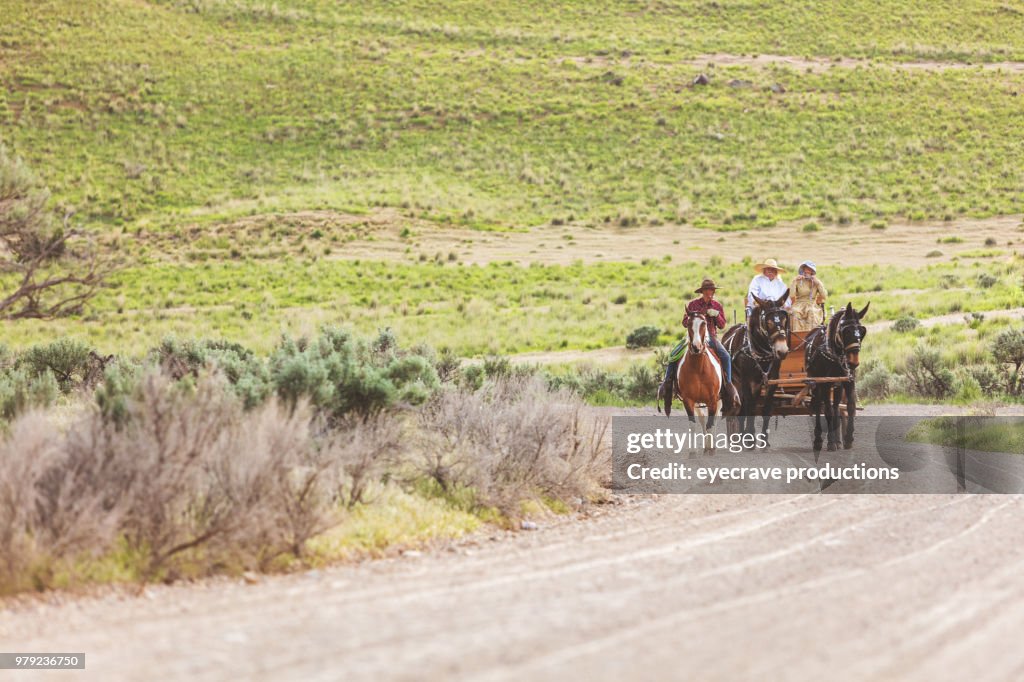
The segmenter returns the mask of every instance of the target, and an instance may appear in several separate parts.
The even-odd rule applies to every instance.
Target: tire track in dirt
[[[599,639],[591,639],[575,646],[553,652],[548,657],[536,658],[520,668],[503,670],[488,679],[505,679],[544,671],[545,675],[582,657],[598,655],[609,647],[624,647],[631,641],[648,637],[678,627],[683,623],[718,615],[728,611],[745,609],[758,605],[820,590],[841,582],[868,576],[876,569],[883,569],[918,560],[947,546],[969,537],[993,518],[996,513],[1011,503],[1006,501],[991,509],[986,510],[966,528],[948,537],[944,537],[921,548],[883,561],[834,573],[809,580],[758,591],[680,613],[670,613],[624,631],[612,632]],[[773,666],[762,671],[766,677],[776,677],[783,668]],[[1012,571],[1019,562],[1005,570]],[[924,509],[926,513],[934,510]]]

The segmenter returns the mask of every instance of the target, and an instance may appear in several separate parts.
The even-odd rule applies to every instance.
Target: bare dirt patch
[[[684,65],[702,68],[715,67],[741,66],[758,68],[781,67],[812,73],[822,73],[834,68],[850,69],[859,68],[871,68],[913,71],[955,71],[978,70],[1011,73],[1024,73],[1024,62],[1010,61],[969,63],[937,60],[881,61],[847,57],[811,57],[771,54],[748,55],[725,53],[711,53],[697,56],[689,59],[668,62],[632,59],[632,56],[602,55],[573,56],[557,58],[556,63],[570,62],[584,67],[605,68],[613,67],[630,68],[660,68]]]
[[[884,68],[914,71],[970,70],[974,69],[1018,73],[1024,72],[1024,62],[1000,62],[972,63],[929,60],[898,62],[882,62],[851,58],[802,57],[785,55],[741,55],[720,53],[704,55],[682,62],[698,66],[752,66],[756,67],[781,66],[818,73],[834,68],[856,68],[861,67]]]
[[[323,210],[259,215],[217,224],[186,226],[178,230],[144,233],[138,239],[150,247],[152,255],[170,259],[190,258],[200,254],[210,257],[238,257],[273,258],[285,255],[309,254],[330,259],[417,262],[428,260],[482,264],[505,261],[559,265],[574,263],[631,262],[669,258],[676,262],[703,261],[716,256],[729,263],[748,258],[774,257],[791,264],[810,256],[820,265],[896,265],[910,267],[940,262],[984,246],[991,239],[1007,256],[1014,250],[1024,250],[1021,216],[1005,216],[983,219],[962,219],[932,223],[895,222],[878,231],[865,224],[821,227],[817,232],[802,232],[804,222],[746,231],[724,232],[678,224],[634,227],[566,225],[534,227],[518,231],[483,231],[445,226],[412,217],[393,209],[382,209],[362,216]],[[951,235],[962,235],[961,243],[938,243]],[[941,256],[928,256],[938,250]]]

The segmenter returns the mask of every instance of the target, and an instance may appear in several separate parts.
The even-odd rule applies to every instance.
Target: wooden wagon
[[[790,331],[789,342],[790,352],[783,360],[780,366],[779,378],[766,382],[777,387],[771,412],[775,415],[810,415],[810,391],[816,385],[830,383],[829,400],[836,386],[851,381],[850,377],[808,377],[805,365],[805,339],[811,332]],[[841,401],[839,405],[840,416],[844,418],[847,414],[847,404]],[[762,390],[762,397],[767,390],[766,385]]]

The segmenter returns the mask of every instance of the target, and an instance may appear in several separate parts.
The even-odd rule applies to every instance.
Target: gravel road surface
[[[1024,675],[1024,499],[1017,495],[733,495],[621,496],[612,504],[592,507],[585,519],[565,518],[541,524],[539,531],[484,534],[423,554],[292,575],[260,578],[254,585],[227,578],[194,585],[153,586],[136,596],[110,591],[100,596],[20,602],[0,612],[0,651],[87,653],[85,672],[0,672],[0,679],[199,680],[249,679],[344,680],[703,679],[1021,679]]]

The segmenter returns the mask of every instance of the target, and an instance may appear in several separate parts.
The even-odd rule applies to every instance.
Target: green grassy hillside
[[[893,68],[904,61],[984,62],[1024,58],[1024,21],[1008,2],[901,2],[880,10],[874,3],[565,2],[424,3],[207,0],[105,0],[0,2],[0,139],[36,166],[61,202],[94,219],[111,223],[173,224],[181,212],[201,211],[215,216],[290,208],[364,209],[377,205],[401,207],[419,216],[473,226],[521,226],[560,220],[631,225],[660,221],[739,229],[806,217],[839,223],[895,215],[922,220],[1021,212],[1024,74],[1015,70]],[[775,54],[826,58],[810,72],[801,65],[706,67],[690,60],[707,53]],[[830,57],[868,57],[874,66],[824,68]],[[713,74],[710,86],[689,87],[700,70]]]
[[[365,2],[209,0],[0,0],[0,142],[25,158],[52,189],[56,211],[74,207],[79,220],[101,228],[127,263],[83,318],[11,324],[5,341],[15,346],[69,332],[116,352],[146,349],[163,333],[233,337],[266,349],[282,331],[311,331],[322,321],[344,322],[366,331],[390,325],[410,341],[421,339],[469,353],[592,348],[620,344],[630,330],[645,323],[672,329],[691,281],[710,272],[728,283],[734,308],[750,274],[749,251],[725,253],[710,239],[700,252],[674,241],[671,264],[573,264],[571,234],[561,264],[530,268],[500,264],[464,268],[455,250],[432,258],[410,237],[403,264],[353,261],[346,230],[292,229],[297,218],[276,213],[327,208],[345,215],[387,212],[394,233],[428,232],[434,224],[505,230],[560,224],[574,230],[681,224],[724,230],[767,229],[776,224],[806,225],[819,241],[781,234],[777,256],[788,262],[815,255],[814,243],[842,241],[847,223],[869,223],[880,232],[892,221],[945,220],[1024,213],[1024,61],[1024,19],[1009,3],[984,1],[872,3],[686,2]],[[828,267],[827,280],[837,303],[873,301],[875,320],[1021,306],[1019,228],[1009,227],[996,238],[965,235],[981,249],[957,258],[927,244],[936,266],[914,270],[880,259],[878,269]],[[203,234],[205,226],[252,214],[266,214],[259,228]],[[966,330],[964,353],[975,353],[981,342]],[[691,84],[701,71],[711,76],[704,87]],[[977,283],[980,272],[994,273],[986,288]]]

